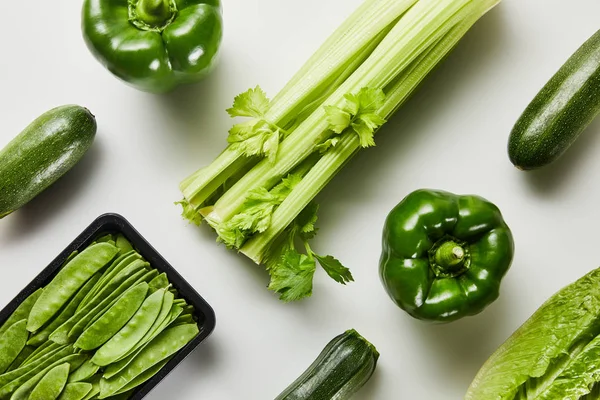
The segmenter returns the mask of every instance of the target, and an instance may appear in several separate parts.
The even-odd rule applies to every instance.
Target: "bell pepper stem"
[[[437,250],[434,257],[436,264],[444,270],[448,272],[452,272],[457,270],[463,267],[465,260],[465,250],[460,245],[453,241],[447,241],[440,246]]]
[[[140,0],[137,4],[136,10],[137,12],[137,18],[141,21],[150,26],[157,27],[162,25],[172,17],[172,12],[170,2],[169,0]]]

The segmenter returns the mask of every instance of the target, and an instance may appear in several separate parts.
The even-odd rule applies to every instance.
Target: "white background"
[[[597,29],[600,4],[597,0],[507,0],[481,20],[418,93],[377,136],[378,147],[361,152],[320,195],[320,232],[315,244],[316,251],[334,254],[353,270],[356,282],[343,288],[318,271],[313,298],[297,304],[282,304],[265,287],[268,280],[265,271],[215,243],[211,231],[186,224],[173,202],[179,199],[178,181],[210,161],[222,150],[231,121],[225,112],[235,95],[259,83],[272,97],[336,27],[354,10],[361,0],[226,0],[224,5],[225,35],[218,69],[203,82],[161,97],[143,93],[122,84],[95,61],[85,46],[80,33],[80,0],[31,0],[6,8],[0,30],[2,41],[0,56],[0,148],[41,113],[65,102],[86,105],[97,117],[99,128],[94,148],[67,176],[21,210],[0,221],[0,304],[5,304],[96,217],[105,212],[120,212],[150,241],[213,306],[217,315],[217,329],[208,339],[147,397],[151,399],[272,399],[308,366],[331,337],[353,327],[374,343],[382,353],[376,374],[355,399],[460,399],[485,358],[552,293],[600,264],[599,247],[600,202],[600,121],[595,122],[563,158],[550,167],[531,173],[518,172],[507,159],[506,142],[513,124],[534,95],[568,57]],[[411,319],[388,299],[378,278],[381,231],[386,214],[410,191],[426,187],[481,195],[498,204],[515,235],[516,258],[503,284],[500,299],[481,314],[447,325],[432,325]]]

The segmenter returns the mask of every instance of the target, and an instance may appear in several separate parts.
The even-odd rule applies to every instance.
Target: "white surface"
[[[375,376],[355,399],[461,399],[474,374],[490,353],[552,293],[597,266],[600,180],[600,121],[594,124],[559,163],[538,172],[524,174],[514,169],[506,156],[507,137],[514,122],[537,91],[579,45],[596,31],[600,5],[596,0],[507,0],[483,19],[417,94],[377,137],[378,146],[359,155],[321,194],[320,233],[314,248],[337,256],[352,269],[357,282],[342,288],[318,271],[313,298],[297,304],[283,305],[266,289],[267,275],[247,260],[215,244],[211,232],[186,224],[173,204],[180,197],[177,186],[182,178],[212,160],[224,146],[231,122],[225,111],[237,94],[258,83],[272,96],[357,5],[361,0],[224,0],[225,34],[219,67],[205,82],[162,97],[138,92],[117,81],[92,58],[80,36],[80,0],[21,2],[1,24],[3,50],[0,59],[0,147],[5,144],[39,114],[59,104],[76,103],[89,107],[99,120],[99,132],[93,149],[73,171],[32,203],[0,222],[0,304],[4,305],[97,216],[105,212],[121,212],[197,289],[217,311],[217,327],[213,335],[147,397],[151,399],[272,399],[308,366],[329,340],[352,326],[377,345],[382,355]],[[412,190],[424,187],[479,194],[495,202],[502,210],[516,239],[516,259],[504,282],[500,299],[482,314],[447,325],[433,326],[411,319],[388,299],[378,279],[381,228],[388,211]]]

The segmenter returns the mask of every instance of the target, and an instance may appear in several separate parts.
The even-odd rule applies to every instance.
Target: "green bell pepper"
[[[380,264],[380,275],[387,292],[397,305],[415,318],[443,322],[448,322],[479,313],[499,296],[500,283],[512,263],[514,248],[513,237],[498,208],[487,200],[476,196],[461,196],[442,191],[418,190],[407,196],[390,212],[385,223],[383,235],[383,248]]]
[[[116,76],[136,88],[149,92],[160,93],[169,91],[181,84],[196,82],[205,76],[213,67],[222,37],[222,25],[220,0],[85,0],[83,8],[82,29],[87,46],[97,59]]]

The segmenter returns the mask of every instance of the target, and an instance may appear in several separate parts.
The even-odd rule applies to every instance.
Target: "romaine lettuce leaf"
[[[547,301],[488,359],[476,376],[465,396],[465,400],[512,400],[516,398],[537,399],[534,393],[523,393],[521,386],[549,374],[550,379],[538,379],[534,388],[535,393],[543,393],[553,381],[552,377],[561,375],[571,363],[574,368],[581,363],[572,364],[568,359],[584,356],[585,350],[578,355],[579,351],[599,333],[598,321],[600,314],[600,269],[596,269],[577,281],[559,291]],[[585,376],[578,379],[586,380]],[[528,385],[523,386],[527,391]]]

